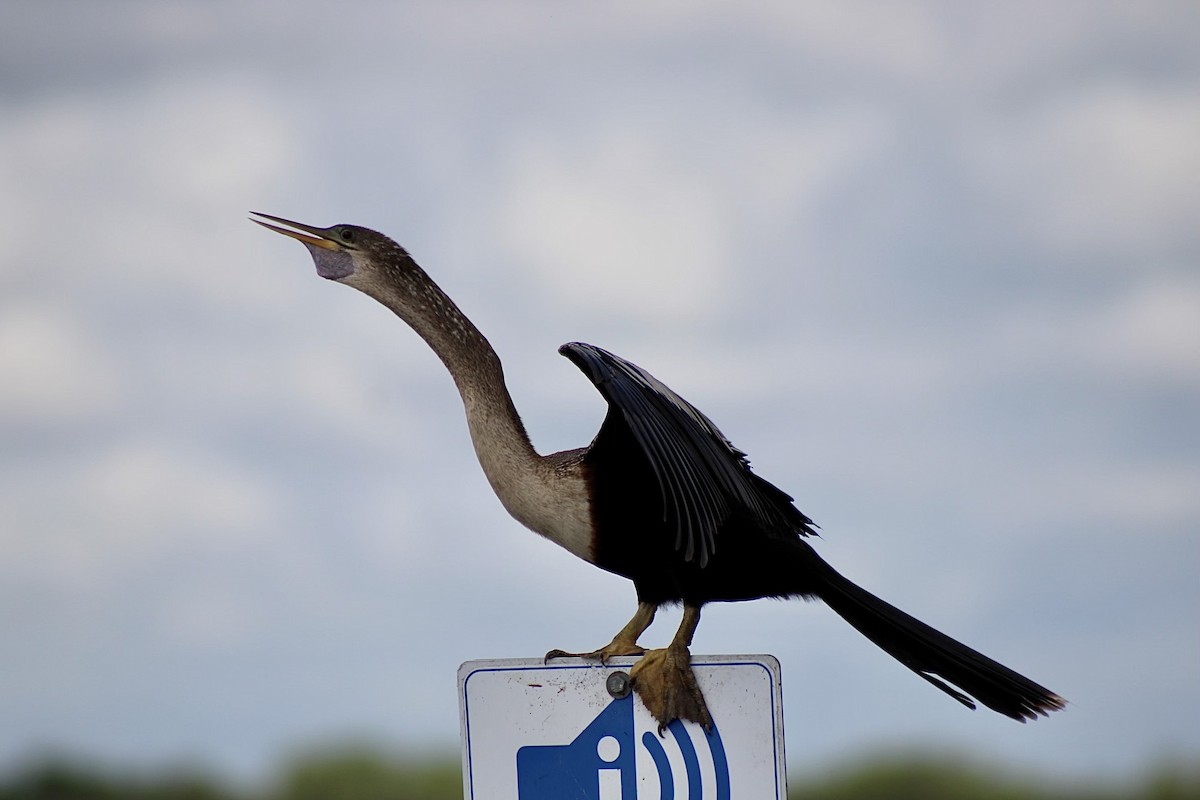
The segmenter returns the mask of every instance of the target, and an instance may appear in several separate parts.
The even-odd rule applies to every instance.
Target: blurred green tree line
[[[236,789],[211,775],[196,771],[179,771],[148,775],[123,773],[79,761],[49,760],[28,766],[0,779],[0,800],[461,800],[463,786],[457,757],[412,760],[369,749],[346,749],[310,755],[289,764],[271,786],[257,790]],[[789,798],[798,800],[1200,800],[1200,763],[1165,765],[1132,782],[1114,786],[1079,781],[1065,782],[1014,776],[1004,768],[952,757],[922,755],[869,759],[816,778],[791,778]]]

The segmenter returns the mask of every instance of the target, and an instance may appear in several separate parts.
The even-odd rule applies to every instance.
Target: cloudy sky
[[[775,653],[783,663],[791,766],[814,771],[875,748],[947,747],[1055,775],[1126,776],[1163,757],[1200,757],[1200,418],[1200,9],[1193,2],[885,3],[605,2],[578,9],[548,2],[262,3],[8,1],[0,38],[0,768],[52,750],[147,767],[185,760],[255,777],[294,747],[366,736],[405,747],[456,747],[455,668],[465,660],[597,647],[633,610],[632,586],[573,559],[507,518],[476,465],[452,383],[420,340],[371,299],[316,278],[304,249],[245,221],[252,209],[322,225],[350,221],[383,230],[404,243],[494,342],[534,442],[543,452],[586,444],[604,415],[601,397],[555,347],[589,340],[639,362],[707,412],[823,528],[822,554],[855,581],[1067,696],[1069,711],[1025,727],[988,712],[969,713],[909,674],[821,606],[762,602],[709,608],[695,643],[697,653]],[[642,641],[665,643],[678,615],[668,613]]]

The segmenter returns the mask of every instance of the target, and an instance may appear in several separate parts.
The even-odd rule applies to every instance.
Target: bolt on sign
[[[613,658],[605,665],[582,659],[510,659],[469,661],[460,666],[458,680],[465,799],[478,800],[787,800],[779,661],[770,655],[709,656],[694,656],[691,663],[715,724],[709,733],[695,723],[674,722],[663,731],[629,686],[628,672],[635,658]]]

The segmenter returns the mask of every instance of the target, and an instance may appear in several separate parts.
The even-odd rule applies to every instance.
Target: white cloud
[[[140,545],[181,521],[188,527],[205,528],[213,534],[212,541],[235,546],[246,541],[241,535],[249,530],[262,527],[271,520],[274,504],[262,487],[256,487],[228,465],[208,463],[202,458],[187,459],[178,448],[159,443],[133,441],[108,452],[84,469],[75,484],[85,509],[109,528],[126,531],[131,544]]]
[[[18,425],[55,425],[92,419],[110,412],[121,402],[124,395],[122,370],[98,341],[96,332],[87,330],[83,323],[59,306],[29,303],[10,302],[0,307],[0,417]]]
[[[48,470],[37,464],[9,472],[3,498],[7,520],[0,534],[3,568],[11,580],[33,585],[54,586],[68,592],[107,592],[175,553],[242,553],[255,550],[273,537],[283,516],[280,497],[269,485],[231,464],[160,441],[132,440],[67,461],[60,460]]]
[[[866,105],[852,104],[819,110],[779,110],[756,98],[737,98],[697,125],[695,108],[676,116],[664,116],[658,106],[641,100],[631,103],[622,120],[573,138],[555,134],[515,140],[500,184],[507,191],[494,201],[501,210],[498,237],[513,264],[533,267],[532,288],[549,293],[549,303],[574,315],[602,314],[638,325],[648,333],[704,323],[723,314],[744,284],[743,274],[768,275],[773,265],[749,262],[740,242],[760,238],[769,242],[805,243],[819,237],[825,198],[856,177],[888,146],[893,122]],[[812,250],[789,253],[794,260],[775,268],[791,271],[808,261]]]
[[[243,587],[203,584],[176,586],[162,601],[155,613],[164,641],[189,649],[230,651],[249,643],[253,636],[263,637],[269,635],[270,624],[262,607],[261,599]]]
[[[643,320],[693,319],[709,312],[720,299],[725,267],[731,258],[728,224],[713,188],[679,165],[663,141],[631,131],[614,131],[568,153],[540,143],[527,146],[512,162],[510,196],[501,200],[505,213],[501,235],[515,262],[529,264],[537,270],[536,284],[546,290],[552,302],[613,309]]]
[[[1105,313],[1097,316],[1082,332],[1085,340],[1091,344],[1093,361],[1109,360],[1131,375],[1140,375],[1186,381],[1200,387],[1200,269],[1149,276]]]
[[[1146,270],[1147,261],[1168,248],[1181,245],[1180,234],[1189,231],[1200,210],[1200,113],[1193,87],[1154,90],[1109,81],[1066,96],[1051,94],[1041,106],[1008,119],[993,119],[973,142],[971,163],[984,168],[985,181],[1005,192],[1013,214],[1023,222],[1025,234],[1038,237],[1054,248],[1090,259],[1111,257],[1114,248],[1131,270]],[[1078,266],[1089,269],[1095,262],[1082,261]]]
[[[998,317],[992,340],[995,357],[1009,368],[1018,370],[1068,367],[1072,370],[1083,370],[1127,385],[1148,381],[1200,385],[1200,275],[1186,269],[1164,270],[1138,275],[1130,286],[1101,301],[1070,308],[1037,302],[1014,306]]]
[[[248,302],[265,303],[287,287],[267,286],[260,273],[228,269],[230,230],[251,230],[245,216],[247,202],[265,193],[261,187],[278,182],[296,157],[296,140],[272,97],[249,84],[218,74],[198,79],[148,82],[100,96],[59,94],[10,109],[0,130],[0,174],[6,187],[22,187],[20,192],[0,192],[0,238],[9,243],[0,273],[30,283],[30,292],[46,292],[51,287],[77,291],[126,282],[144,292],[165,286],[225,301],[245,296]]]
[[[1046,494],[1044,507],[1048,515],[1066,506],[1078,509],[1071,516],[1077,519],[1089,517],[1097,524],[1107,521],[1116,521],[1127,531],[1152,526],[1188,537],[1195,521],[1200,519],[1200,497],[1195,489],[1200,483],[1200,469],[1193,464],[1158,463],[1097,467],[1079,466],[1064,475],[1046,475],[1044,485]],[[1103,504],[1097,507],[1096,498],[1103,498]],[[1095,537],[1090,530],[1086,535]]]

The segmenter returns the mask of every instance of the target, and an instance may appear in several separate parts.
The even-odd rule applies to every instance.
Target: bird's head
[[[250,218],[255,222],[271,230],[298,240],[307,247],[314,261],[318,276],[343,283],[377,297],[380,285],[396,276],[387,274],[399,266],[413,264],[406,250],[391,239],[373,230],[355,225],[339,224],[326,228],[320,228],[257,212],[251,212],[260,219]]]

